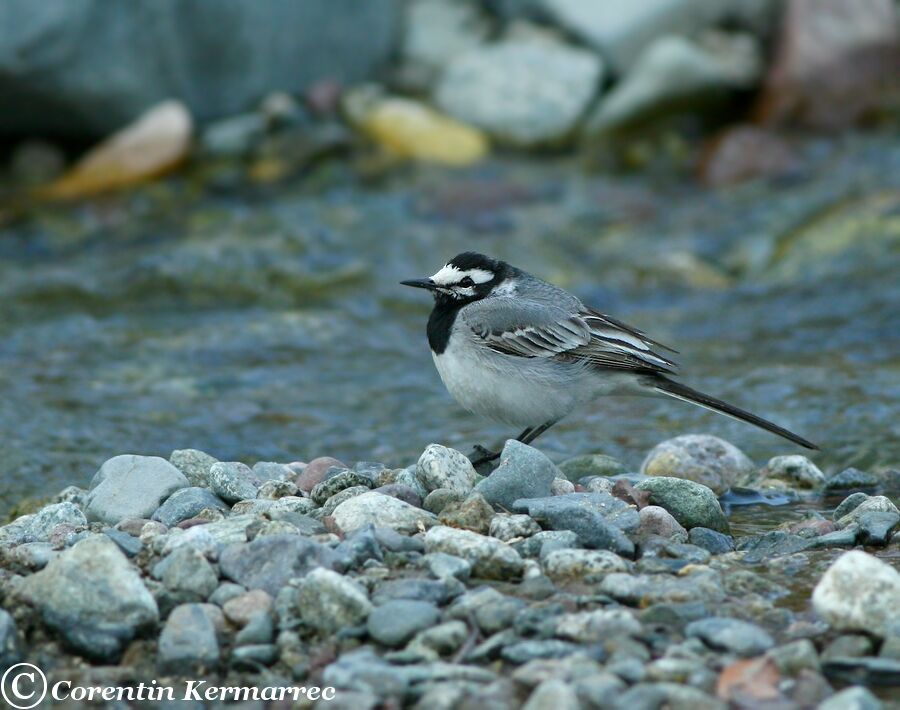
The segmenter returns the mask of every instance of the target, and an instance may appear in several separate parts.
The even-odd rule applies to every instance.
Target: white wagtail
[[[430,278],[402,281],[403,285],[430,290],[436,300],[427,325],[427,337],[438,372],[451,395],[468,411],[517,427],[526,427],[517,440],[527,444],[582,404],[602,395],[663,395],[683,400],[755,425],[809,449],[818,449],[815,444],[765,419],[672,380],[667,376],[676,374],[677,364],[659,350],[677,352],[651,339],[638,330],[584,305],[576,296],[506,263],[472,251],[455,256]],[[496,454],[478,447],[477,465],[496,458]]]

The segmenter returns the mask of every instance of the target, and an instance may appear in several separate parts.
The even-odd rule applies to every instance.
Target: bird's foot
[[[472,452],[468,457],[476,471],[481,466],[491,463],[500,457],[500,452],[492,451],[480,445],[475,445]]]

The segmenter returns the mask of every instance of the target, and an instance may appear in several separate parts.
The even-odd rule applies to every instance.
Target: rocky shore
[[[690,435],[663,442],[648,454],[639,473],[602,454],[575,457],[556,465],[537,449],[509,440],[494,472],[482,477],[460,452],[433,443],[406,469],[362,461],[350,467],[330,457],[286,464],[221,462],[198,450],[175,450],[169,459],[124,454],[106,461],[85,489],[69,487],[47,505],[0,528],[0,667],[27,660],[55,678],[101,687],[185,678],[209,680],[210,685],[335,687],[337,707],[500,708],[632,708],[819,707],[831,710],[887,707],[900,679],[900,571],[900,514],[895,504],[900,472],[847,469],[827,476],[802,455],[778,456],[759,469],[735,446],[709,435]],[[834,500],[832,515],[809,513],[786,526],[742,535],[729,512],[738,501],[755,499]]]

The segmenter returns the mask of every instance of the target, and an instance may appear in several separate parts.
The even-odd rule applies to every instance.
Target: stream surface
[[[575,159],[496,159],[462,173],[416,167],[365,181],[344,161],[323,163],[302,179],[274,187],[239,184],[190,173],[125,194],[83,204],[41,207],[0,229],[0,515],[25,497],[49,497],[68,484],[85,486],[104,459],[127,452],[167,456],[175,448],[199,448],[223,460],[306,460],[322,455],[408,466],[431,441],[468,451],[473,443],[495,444],[515,432],[465,413],[446,393],[432,364],[424,333],[431,300],[397,282],[431,274],[457,252],[472,249],[496,255],[575,292],[584,300],[680,350],[685,382],[761,414],[821,444],[813,459],[827,472],[851,465],[866,469],[900,462],[900,141],[878,135],[806,143],[804,168],[788,179],[713,192],[681,178],[616,177],[587,173]],[[636,470],[652,445],[683,432],[710,432],[737,444],[761,466],[772,456],[801,450],[764,432],[676,401],[608,398],[560,423],[538,443],[555,460],[594,451],[615,456]]]

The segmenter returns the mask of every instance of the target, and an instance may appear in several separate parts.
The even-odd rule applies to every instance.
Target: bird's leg
[[[545,431],[555,424],[557,420],[551,420],[539,426],[532,428],[526,430],[518,439],[521,443],[528,444],[532,442]]]
[[[477,467],[481,465],[495,460],[500,457],[500,452],[490,450],[480,445],[474,445],[472,454],[469,458],[472,463],[473,467]],[[532,428],[528,427],[515,438],[519,441],[524,441],[532,432]]]

